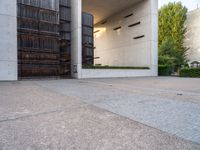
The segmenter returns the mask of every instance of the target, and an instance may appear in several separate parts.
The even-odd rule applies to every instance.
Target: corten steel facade
[[[71,77],[76,78],[121,77],[144,76],[157,76],[157,0],[113,0],[109,1],[99,0],[95,1],[89,0],[8,0],[6,1],[0,1],[0,32],[1,39],[0,44],[0,80],[15,80],[23,78],[42,77]],[[90,69],[84,69],[84,66],[96,64],[115,66],[125,66],[150,67],[146,70],[134,70]]]
[[[59,26],[60,38],[60,44],[59,42],[60,50],[60,68],[59,73],[60,77],[64,77],[68,76],[69,78],[71,70],[70,58],[70,54],[71,48],[70,50],[71,42],[71,8],[70,1],[68,0],[60,0],[59,9],[59,16],[60,22]]]
[[[17,7],[18,41],[18,78],[29,77],[31,78],[36,77],[70,77],[71,66],[70,62],[70,58],[71,30],[71,15],[70,0],[59,0],[59,4],[57,0],[18,0],[17,3]],[[83,64],[93,64],[93,16],[87,13],[83,13],[82,21],[83,25],[83,36],[82,40],[83,44],[83,51],[82,56]]]
[[[62,19],[63,16],[59,17],[59,7],[55,0],[48,1],[36,0],[38,1],[22,0],[17,0],[17,21],[18,27],[17,25],[18,31],[18,77],[25,77],[48,76],[59,76],[60,64],[60,60],[62,60],[59,48],[59,40],[60,36],[59,31],[59,22],[60,22],[59,18]]]
[[[93,26],[94,22],[94,19],[92,15],[88,13],[84,12],[82,14],[82,64],[85,65],[92,65],[94,62],[94,39],[93,34],[94,30]]]

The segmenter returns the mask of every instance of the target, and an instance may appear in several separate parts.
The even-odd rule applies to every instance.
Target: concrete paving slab
[[[68,110],[68,109],[51,113],[52,112],[47,112],[46,114],[34,115],[16,119],[17,120],[12,120],[4,121],[0,123],[0,146],[2,150],[7,149],[11,150],[31,149],[29,150],[42,149],[50,149],[54,150],[58,149],[77,150],[92,150],[96,149],[103,150],[111,150],[115,149],[120,150],[158,150],[156,149],[171,150],[177,149],[184,150],[191,149],[193,150],[200,149],[200,145],[189,142],[155,129],[119,116],[104,110],[97,108],[93,106],[85,106],[81,107]]]
[[[83,80],[60,81],[56,82],[52,81],[46,82],[42,82],[36,83],[42,86],[63,94],[77,98],[85,102],[110,111],[137,121],[145,124],[159,129],[178,136],[185,139],[195,142],[200,143],[200,87],[198,83],[200,83],[200,79],[178,78],[124,78],[119,79],[97,79]]]
[[[153,122],[152,116],[148,114],[155,103],[162,104],[163,99],[158,102],[152,102],[152,100],[145,101],[139,105],[139,102],[135,99],[140,99],[145,97],[138,97],[142,94],[140,91],[138,95],[134,95],[129,92],[117,89],[116,85],[104,84],[106,85],[98,84],[99,80],[50,80],[46,81],[32,81],[10,82],[0,82],[0,149],[2,150],[43,149],[92,150],[96,149],[103,150],[156,150],[160,149],[165,150],[172,150],[176,149],[185,150],[196,150],[200,149],[200,144],[190,141],[184,139],[169,133],[162,131],[158,128],[149,126],[134,120],[130,117],[137,116],[141,116],[140,121],[142,122],[143,115],[141,115],[141,110],[137,109],[137,115],[131,108],[143,106],[148,108],[146,114],[151,122]],[[188,131],[188,135],[198,137],[198,135],[194,135],[193,130],[189,130],[191,126],[188,126],[189,129],[185,129],[181,132],[184,136],[186,131]],[[175,100],[178,104],[186,100]],[[127,109],[127,114],[123,114],[125,106]],[[160,118],[156,121],[163,126],[160,122]],[[197,123],[194,119],[192,126]],[[191,115],[193,116],[196,112],[195,110]],[[117,113],[113,113],[116,108]],[[194,104],[198,104],[196,100]],[[127,102],[130,106],[126,106]],[[147,93],[147,98],[150,97]],[[186,107],[181,105],[181,108]],[[128,113],[130,116],[126,117]],[[196,124],[197,128],[198,130],[198,124]],[[131,95],[125,95],[129,93]],[[131,79],[135,80],[139,79]]]
[[[64,97],[61,95],[55,92],[50,92],[45,88],[40,87],[29,82],[1,82],[0,85],[0,109],[0,121],[5,120],[23,117],[24,116],[43,113],[47,111],[52,111],[52,112],[66,108],[72,109],[73,107],[77,107],[81,102],[68,100],[70,99],[70,98],[66,96]]]

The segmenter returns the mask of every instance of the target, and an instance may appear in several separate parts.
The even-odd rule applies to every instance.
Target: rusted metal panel
[[[72,7],[71,6],[71,0],[59,0],[60,4],[60,6]]]
[[[21,74],[21,76],[26,77],[41,77],[54,76],[58,76],[59,74],[59,69],[60,65],[39,65],[27,64],[23,64],[22,66],[21,64],[21,69],[19,74]]]
[[[59,28],[61,41],[60,39],[60,75],[61,77],[70,76],[71,68],[71,56],[70,58],[71,50],[71,15],[70,0],[60,0],[60,12],[59,10],[60,18],[60,24]]]
[[[94,63],[94,39],[93,34],[94,30],[93,26],[94,22],[94,18],[93,15],[84,12],[82,15],[82,64],[85,65],[93,65]]]
[[[18,59],[19,77],[59,76],[64,77],[70,76],[71,60],[71,21],[70,0],[18,0]],[[83,26],[82,41],[83,49],[82,55],[83,65],[92,65],[94,61],[94,48],[93,27],[94,19],[92,15],[87,13],[83,13]]]
[[[17,0],[17,2],[21,4],[28,5],[40,8],[47,9],[54,11],[59,11],[59,5],[58,0]]]
[[[60,66],[61,60],[60,47],[59,18],[59,4],[57,0],[18,0],[18,63],[19,77],[37,77],[56,76],[60,76]]]

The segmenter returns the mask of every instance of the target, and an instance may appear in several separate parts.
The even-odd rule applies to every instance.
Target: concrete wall
[[[153,69],[134,69],[130,70],[126,69],[82,69],[82,78],[103,78],[124,77],[143,77],[152,76],[156,76],[155,72],[157,71]]]
[[[8,81],[17,80],[18,78],[18,71],[17,48],[17,0],[0,0],[0,48],[0,81]],[[52,6],[49,6],[51,9],[59,9],[59,5],[58,0],[51,0],[51,2]],[[42,0],[45,7],[49,7],[46,5],[44,4],[50,0]]]
[[[114,66],[146,66],[151,68],[148,70],[131,70],[97,69],[82,69],[81,78],[94,78],[117,77],[124,77],[147,76],[157,76],[158,72],[157,70],[158,60],[158,6],[158,0],[144,0],[144,1],[112,16],[106,19],[106,24],[101,25],[101,22],[95,25],[95,31],[101,30],[95,34],[95,57],[100,57],[100,59],[95,60],[95,64],[98,64]],[[131,28],[128,27],[128,25],[138,22],[140,20],[141,24]],[[134,37],[140,36],[143,35],[146,37],[139,39],[135,40]],[[128,15],[133,12],[133,16],[125,19],[124,16]],[[123,27],[120,30],[114,31],[114,28],[119,26]]]
[[[17,80],[17,21],[16,14],[17,16],[16,5],[16,0],[0,0],[0,45],[0,81],[5,80]]]
[[[157,5],[155,0],[151,1],[152,0],[146,0],[134,5],[129,8],[110,17],[106,19],[106,23],[102,25],[102,22],[95,25],[95,31],[100,31],[95,34],[95,57],[101,57],[95,60],[95,64],[98,64],[114,66],[139,66],[144,67],[142,66],[152,67],[152,56],[155,57],[157,56],[152,55],[153,51],[157,51],[156,46],[153,50],[153,46],[157,44],[157,20],[154,20],[154,17],[157,18],[157,10],[156,5]],[[140,36],[144,34],[144,38],[138,39],[134,39],[134,37]],[[131,27],[127,26],[139,22],[141,24]],[[123,17],[130,14],[134,14],[127,18]],[[122,27],[118,30],[112,30],[117,27]],[[155,43],[152,42],[155,41]]]
[[[71,70],[71,76],[74,78],[81,78],[82,60],[82,0],[71,0]]]
[[[188,52],[188,58],[190,62],[195,61],[200,61],[200,9],[195,9],[197,10],[194,10],[188,13],[188,17],[186,23],[187,30],[185,42],[185,45],[190,48]]]

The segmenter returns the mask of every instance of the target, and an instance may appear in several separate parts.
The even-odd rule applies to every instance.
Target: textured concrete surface
[[[46,82],[38,82],[38,84],[63,94],[78,98],[82,101],[110,111],[115,113],[137,121],[159,129],[178,136],[195,142],[200,143],[200,84],[200,79],[174,78],[158,78],[150,78],[110,79],[106,79],[80,80],[79,82],[71,80],[72,81],[60,81],[56,82],[52,81]]]
[[[186,35],[185,42],[185,46],[189,48],[188,52],[188,56],[187,56],[190,62],[196,61],[200,61],[200,9],[195,9],[195,10],[188,12],[186,23],[187,30]]]
[[[98,23],[104,19],[109,17],[116,13],[116,12],[120,12],[135,4],[142,1],[143,0],[129,0],[123,1],[125,0],[119,0],[116,2],[115,0],[111,0],[107,1],[106,0],[96,1],[95,2],[92,0],[83,0],[82,3],[83,3],[82,8],[84,12],[89,12],[93,14],[95,18],[94,19],[94,24]],[[110,7],[111,6],[113,7]]]
[[[71,68],[71,76],[74,78],[79,78],[81,77],[82,63],[82,20],[82,0],[72,0],[71,3],[71,44],[71,66],[74,66],[72,67]]]
[[[133,5],[129,5],[129,7],[118,12],[108,18],[104,18],[107,22],[103,25],[101,21],[94,26],[94,31],[100,31],[95,33],[94,34],[94,44],[95,48],[94,53],[94,57],[100,57],[94,60],[94,64],[100,64],[104,66],[106,65],[111,66],[125,66],[152,67],[152,60],[157,61],[156,57],[152,58],[151,53],[158,49],[152,49],[151,46],[152,41],[158,41],[158,38],[153,38],[156,37],[151,34],[153,28],[157,28],[157,24],[151,24],[153,21],[152,11],[151,6],[151,0],[146,0]],[[141,23],[135,26],[129,28],[129,26],[137,22]],[[143,35],[145,37],[138,39],[134,39],[135,37]],[[123,17],[134,13],[135,14],[127,18]],[[117,27],[122,27],[118,30],[112,30]],[[155,2],[155,9],[158,10]],[[155,15],[156,21],[157,20],[157,15]],[[157,35],[157,32],[153,33],[153,34]],[[134,0],[128,1],[133,2]],[[120,3],[117,4],[120,5]],[[98,1],[101,2],[103,1]],[[103,6],[102,7],[104,10]]]
[[[16,6],[17,0],[1,0],[0,3],[0,40],[0,71],[0,81],[11,80],[17,80],[17,19],[16,14],[17,16],[17,9],[16,11],[17,5]]]
[[[137,99],[141,99],[142,95],[150,98],[154,96],[157,100],[160,96],[160,103],[165,100],[163,96],[176,102],[184,103],[188,102],[199,105],[198,92],[199,90],[198,79],[159,78],[132,78],[128,79],[110,79],[88,80],[58,80],[36,81],[4,82],[0,82],[0,150],[44,149],[95,150],[93,149],[105,150],[111,150],[115,149],[122,150],[156,150],[161,149],[172,150],[176,149],[185,150],[191,149],[196,150],[200,149],[200,144],[179,137],[141,123],[137,121],[137,115],[143,117],[140,113],[141,110],[137,109],[138,114],[133,114],[130,108],[138,107]],[[120,103],[123,107],[127,107],[127,114],[123,114],[123,109],[118,112],[114,113]],[[194,118],[191,126],[196,122],[198,127],[198,118]],[[146,108],[148,103],[142,100],[141,104]],[[195,110],[191,117],[199,117]],[[151,118],[152,113],[143,112]],[[179,94],[186,94],[181,97],[176,95],[177,91]],[[136,115],[136,120],[132,119],[132,115]],[[111,106],[115,109],[111,109],[106,106]],[[159,113],[157,122],[160,122]],[[133,95],[125,95],[129,93],[133,93]],[[146,99],[150,103],[153,101]],[[130,116],[125,116],[130,112]],[[151,107],[156,108],[152,105],[148,105]],[[183,93],[180,93],[180,87]],[[127,102],[130,106],[125,105]],[[191,97],[188,100],[187,96]],[[165,121],[168,121],[167,116]],[[95,106],[99,103],[98,107]],[[188,132],[194,133],[189,130]],[[182,124],[178,122],[176,124]],[[150,87],[145,87],[149,85]]]

